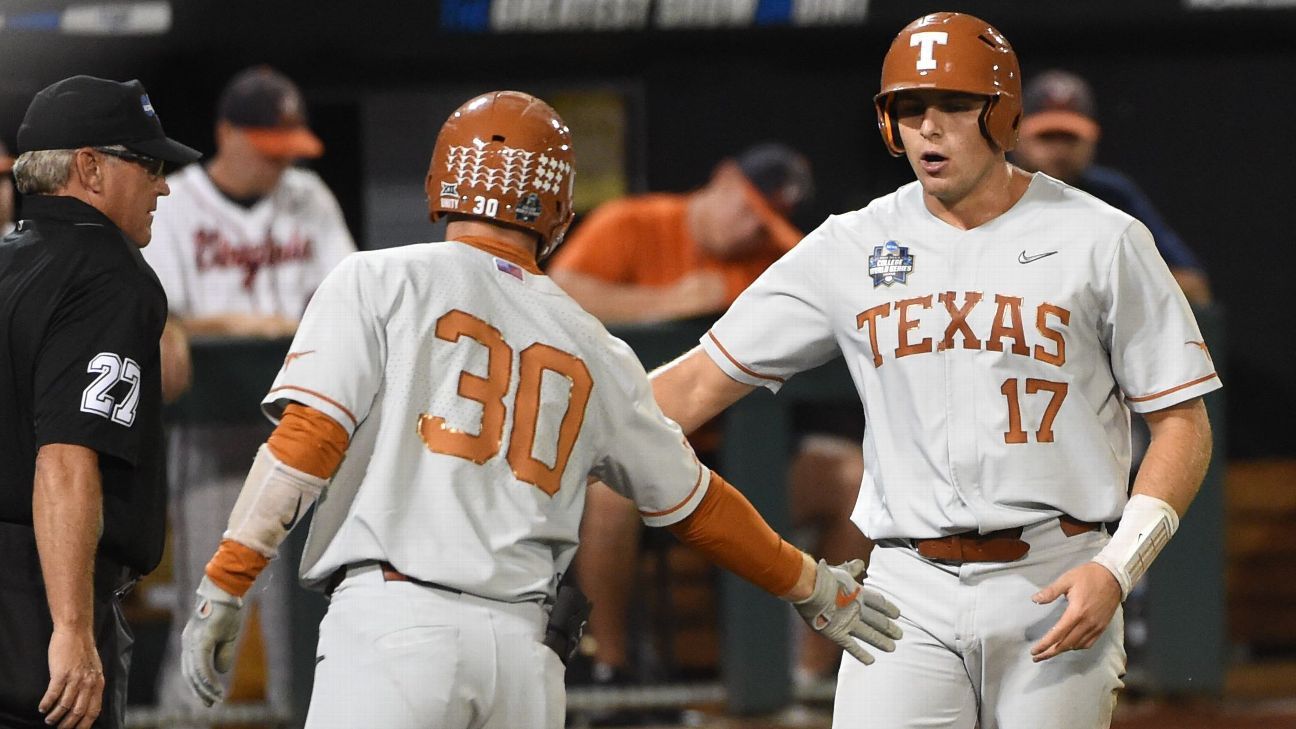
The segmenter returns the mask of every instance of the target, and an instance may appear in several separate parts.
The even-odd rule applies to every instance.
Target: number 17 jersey
[[[302,563],[303,581],[319,586],[341,567],[369,560],[386,560],[407,575],[488,598],[517,602],[549,596],[556,574],[566,569],[576,546],[588,474],[596,476],[637,503],[645,523],[660,527],[686,518],[704,495],[710,474],[698,462],[678,427],[656,407],[645,373],[634,353],[524,258],[483,238],[352,254],[331,273],[313,297],[284,364],[262,406],[273,420],[290,401],[327,413],[347,430],[351,438],[345,459],[317,505]]]
[[[985,532],[1028,525],[1062,514],[1086,521],[1114,521],[1125,505],[1131,455],[1129,412],[1157,411],[1221,387],[1192,313],[1145,226],[1133,218],[1066,184],[1037,173],[1022,198],[1001,216],[971,230],[958,230],[928,212],[916,181],[856,212],[832,217],[756,281],[702,339],[708,354],[731,378],[776,390],[796,373],[843,354],[864,408],[867,425],[864,438],[865,475],[852,519],[871,538],[930,538],[970,530]]]

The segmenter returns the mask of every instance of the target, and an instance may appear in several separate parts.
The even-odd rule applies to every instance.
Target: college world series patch
[[[903,284],[907,283],[907,276],[913,269],[913,256],[909,252],[908,247],[901,246],[893,240],[888,240],[883,245],[874,247],[873,253],[868,260],[868,273],[873,278],[874,286],[885,285],[890,286],[897,282]]]

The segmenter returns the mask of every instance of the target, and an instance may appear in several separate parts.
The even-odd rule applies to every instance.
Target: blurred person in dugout
[[[1114,169],[1094,164],[1100,132],[1092,88],[1082,77],[1066,71],[1054,69],[1040,73],[1023,90],[1024,114],[1017,147],[1012,154],[1015,162],[1028,171],[1038,171],[1076,187],[1137,218],[1151,230],[1158,249],[1191,304],[1200,307],[1211,303],[1211,294],[1207,277],[1194,253],[1167,223],[1144,192],[1128,177]]]
[[[811,166],[802,154],[780,143],[766,142],[717,163],[707,184],[689,193],[652,193],[611,201],[597,208],[572,232],[546,272],[584,308],[609,325],[668,321],[720,314],[765,270],[804,236],[788,219],[814,195]],[[848,518],[864,473],[860,444],[864,424],[857,403],[849,403],[840,414],[819,409],[814,422],[796,426],[804,434],[789,472],[789,497],[794,527],[806,547],[832,561],[867,557],[872,545]],[[632,683],[627,621],[637,573],[626,565],[637,563],[642,529],[633,503],[599,482],[589,489],[581,529],[581,545],[575,561],[578,580],[594,606],[587,632],[594,645],[592,676],[596,683]],[[804,683],[833,675],[840,661],[840,648],[806,630],[800,636],[795,676]],[[689,438],[702,459],[713,463],[720,436],[718,423],[711,423]]]
[[[163,339],[164,365],[171,373],[167,396],[174,398],[187,382],[189,338],[249,337],[286,338],[293,335],[310,296],[331,269],[356,248],[335,198],[316,173],[294,166],[300,160],[321,157],[324,146],[308,126],[302,94],[291,80],[269,67],[257,66],[236,74],[220,95],[215,133],[216,152],[204,165],[191,165],[168,177],[172,194],[157,206],[153,242],[145,254],[166,289],[171,313]],[[170,435],[171,526],[176,604],[158,687],[159,705],[172,711],[202,707],[183,683],[179,661],[180,635],[207,562],[220,540],[246,474],[248,456],[269,434],[265,422],[242,424],[186,423],[173,428]],[[250,597],[258,602],[267,678],[266,697],[273,708],[287,711],[291,682],[291,643],[287,600],[295,565],[275,563]]]
[[[9,153],[5,145],[0,141],[0,237],[6,235],[14,229],[14,216],[15,212],[14,191],[11,175],[14,159]]]

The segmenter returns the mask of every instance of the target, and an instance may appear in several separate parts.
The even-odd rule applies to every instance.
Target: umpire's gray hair
[[[21,153],[16,160],[12,172],[17,190],[24,195],[54,194],[65,186],[69,178],[72,163],[77,150],[71,149],[35,150]]]

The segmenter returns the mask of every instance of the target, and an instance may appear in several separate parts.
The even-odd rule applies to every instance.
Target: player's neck
[[[257,161],[244,161],[219,152],[206,166],[205,170],[215,186],[224,194],[232,199],[239,200],[265,197],[275,188],[283,174],[283,167],[257,164]]]
[[[985,178],[977,182],[969,192],[956,198],[943,200],[925,193],[923,197],[925,205],[934,216],[956,228],[969,230],[989,222],[1010,210],[1025,193],[1032,178],[1031,174],[1005,161],[990,168]]]
[[[447,240],[461,240],[465,238],[486,239],[517,251],[520,257],[526,260],[535,261],[536,257],[537,238],[534,233],[476,220],[455,220],[447,224],[446,233]]]

